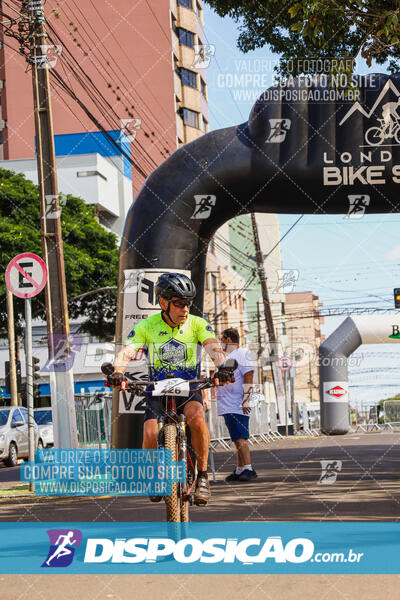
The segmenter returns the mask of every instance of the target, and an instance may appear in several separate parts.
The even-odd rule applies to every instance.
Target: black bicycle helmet
[[[158,301],[160,297],[170,300],[172,297],[176,297],[189,300],[193,300],[196,295],[196,289],[192,280],[184,274],[176,273],[164,273],[157,280],[155,288],[156,300]]]

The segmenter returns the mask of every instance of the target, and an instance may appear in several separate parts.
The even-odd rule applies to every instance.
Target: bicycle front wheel
[[[165,497],[167,522],[181,522],[181,500],[179,492],[179,483],[172,483],[172,491],[170,495]],[[177,439],[177,430],[175,425],[165,425],[163,429],[164,441],[164,448],[171,450],[172,456],[172,461],[176,462],[178,460]]]
[[[384,139],[384,134],[382,130],[378,127],[371,127],[366,131],[365,135],[365,139],[368,144],[374,146],[381,145]]]

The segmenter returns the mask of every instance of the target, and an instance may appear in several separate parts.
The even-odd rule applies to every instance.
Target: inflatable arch
[[[327,434],[345,434],[350,430],[349,413],[348,372],[348,358],[361,344],[374,344],[395,343],[400,341],[400,311],[389,311],[385,314],[363,315],[352,315],[346,318],[338,328],[320,345],[319,352],[320,392],[321,412],[321,430]]]
[[[179,149],[149,176],[134,201],[127,216],[120,251],[120,291],[125,292],[127,273],[140,269],[154,271],[168,269],[190,271],[199,292],[193,312],[202,314],[206,254],[208,243],[217,229],[228,220],[242,213],[262,212],[322,214],[347,213],[351,210],[361,210],[373,213],[399,212],[400,202],[400,135],[395,124],[388,130],[382,118],[382,107],[389,102],[396,102],[400,95],[400,75],[372,74],[358,79],[358,89],[347,96],[344,89],[334,90],[327,77],[295,79],[290,86],[270,88],[257,100],[246,123],[211,132]],[[140,441],[141,419],[133,412],[118,415],[118,403],[116,398],[113,405],[113,447],[137,447]],[[138,316],[131,308],[128,315],[125,303],[126,293],[119,293],[116,340],[120,343],[127,325],[132,325]],[[148,298],[152,300],[152,282],[150,277],[145,286]],[[133,285],[131,297],[139,290]]]

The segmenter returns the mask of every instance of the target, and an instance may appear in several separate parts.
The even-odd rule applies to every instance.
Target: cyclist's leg
[[[144,418],[143,435],[143,442],[142,447],[145,449],[157,449],[157,441],[158,435],[157,418],[161,411],[161,399],[157,398],[152,398],[147,400],[146,409]]]
[[[157,439],[158,435],[157,420],[154,418],[145,421],[143,431],[143,442],[142,447],[145,449],[157,449]]]
[[[201,401],[195,400],[190,400],[184,407],[184,412],[189,428],[190,426],[192,445],[196,455],[198,470],[201,471],[207,471],[207,466],[210,437],[208,427],[204,418],[203,406]]]
[[[203,404],[200,393],[198,397],[195,394],[192,400],[185,404],[184,409],[184,413],[191,432],[192,445],[196,456],[198,471],[194,495],[194,504],[206,506],[209,501],[211,495],[207,472],[207,465],[210,439],[208,427],[204,418]]]
[[[157,418],[161,411],[161,401],[157,398],[152,398],[147,401],[143,431],[143,440],[142,447],[145,449],[157,449],[158,443],[158,435]],[[162,496],[150,496],[150,500],[153,502],[158,502],[162,500]]]

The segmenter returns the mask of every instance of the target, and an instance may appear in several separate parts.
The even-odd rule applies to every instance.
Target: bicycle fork
[[[186,481],[181,483],[183,495],[186,495],[188,491],[187,470],[187,449],[186,426],[186,418],[183,414],[178,416],[178,420],[179,424],[177,428],[178,436],[178,450],[179,448],[178,457],[178,461],[183,462],[183,471],[186,476]]]

